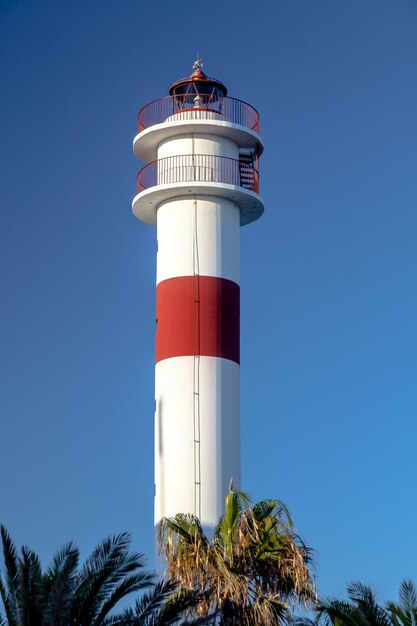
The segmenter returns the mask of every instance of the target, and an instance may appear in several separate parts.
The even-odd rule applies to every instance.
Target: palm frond
[[[347,585],[348,596],[355,604],[360,605],[367,605],[372,606],[376,605],[376,597],[374,592],[370,586],[360,582],[361,581],[353,581]]]
[[[332,598],[325,598],[320,600],[317,608],[318,616],[318,621],[325,626],[368,626],[365,616],[354,606],[349,602]]]
[[[412,580],[403,580],[401,583],[399,593],[399,603],[391,602],[386,602],[386,607],[395,626],[399,624],[403,626],[417,626],[417,590]]]
[[[243,510],[246,509],[251,508],[252,503],[253,501],[252,496],[248,493],[241,490],[233,490],[233,484],[231,483],[230,487],[230,491],[232,491],[236,494],[239,501],[240,508]]]
[[[136,591],[149,588],[154,582],[156,574],[144,572],[140,572],[124,578],[117,586],[110,595],[104,602],[99,613],[92,623],[92,626],[99,626],[103,623],[105,619],[121,599]]]
[[[400,585],[399,596],[399,605],[400,607],[407,617],[407,623],[404,624],[404,626],[416,626],[417,620],[417,591],[413,581],[409,580],[403,580]]]
[[[17,605],[17,601],[16,597],[19,583],[18,580],[18,558],[16,548],[4,525],[0,525],[0,532],[2,541],[3,557],[4,563],[5,581],[2,585],[1,591],[3,602],[8,620],[12,626],[14,625],[16,619]]]
[[[207,623],[199,620],[186,621],[184,615],[188,608],[196,603],[195,597],[198,595],[193,592],[175,593],[176,583],[164,580],[156,584],[150,592],[144,594],[137,600],[134,608],[129,608],[117,615],[110,616],[103,621],[102,626],[169,626],[180,623],[184,625],[195,626],[205,623]]]
[[[399,596],[400,604],[403,610],[413,612],[417,611],[417,591],[415,586],[412,580],[408,579],[402,581],[400,585]]]
[[[43,620],[49,626],[59,626],[70,622],[75,581],[79,559],[79,551],[77,546],[71,542],[65,545],[54,555],[52,563],[47,569],[43,576],[43,584],[47,597]]]
[[[161,606],[173,592],[176,586],[173,582],[166,580],[162,580],[157,583],[151,591],[142,595],[136,602],[134,610],[132,612],[137,620],[139,619],[143,621],[153,615],[155,611],[160,609]]]
[[[391,620],[394,626],[409,626],[409,617],[402,609],[399,604],[394,602],[390,601],[386,603],[386,610],[389,612]]]
[[[156,611],[148,612],[145,617],[144,626],[170,626],[179,623],[183,624],[188,609],[196,605],[198,601],[198,592],[190,591],[185,591],[174,593],[175,583],[170,591],[168,587],[164,600]]]
[[[191,514],[183,514],[179,513],[175,517],[169,518],[163,517],[158,526],[158,537],[160,545],[163,545],[166,538],[175,535],[188,543],[192,543],[197,536],[202,539],[205,537],[201,524],[198,518]]]
[[[60,576],[63,570],[65,570],[69,573],[75,572],[78,566],[79,560],[79,549],[74,543],[70,541],[60,548],[53,556],[52,561],[43,574],[43,584],[48,593],[58,576]]]
[[[354,581],[347,586],[348,596],[356,605],[367,621],[370,626],[393,626],[389,615],[386,610],[377,603],[376,595],[370,586],[357,581]]]
[[[258,522],[264,521],[266,517],[273,518],[275,525],[284,525],[293,531],[294,525],[289,510],[283,502],[277,499],[270,500],[266,499],[256,504],[253,508],[253,515]]]
[[[18,560],[18,584],[16,594],[17,604],[18,608],[19,620],[22,624],[31,624],[31,626],[40,626],[42,621],[42,616],[44,605],[44,596],[43,592],[41,568],[39,560],[36,554],[24,545],[21,550],[21,555]]]
[[[72,619],[82,626],[89,626],[93,623],[94,619],[100,612],[102,607],[125,576],[135,572],[144,566],[144,556],[139,553],[129,553],[129,548],[131,537],[127,532],[122,534],[108,537],[100,543],[86,561],[77,578],[73,604]]]
[[[9,598],[7,591],[2,579],[0,578],[0,596],[2,600],[4,609],[6,616],[7,622],[9,626],[15,626],[15,613],[16,605],[13,599]]]
[[[224,549],[228,559],[230,562],[232,560],[233,552],[233,534],[238,523],[241,514],[243,510],[241,499],[236,491],[230,490],[225,499],[225,513],[221,518],[214,532],[215,542],[218,542]]]

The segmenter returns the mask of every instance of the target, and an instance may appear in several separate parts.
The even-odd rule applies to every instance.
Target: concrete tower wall
[[[240,213],[237,205],[225,198],[195,195],[167,201],[159,206],[157,214],[157,333],[155,398],[156,402],[155,431],[155,524],[164,516],[172,516],[179,512],[194,512],[207,529],[212,529],[221,515],[230,480],[240,486],[240,466],[239,397],[240,393],[239,356],[239,307]],[[206,150],[224,145],[229,149],[232,142],[203,141]],[[183,142],[175,140],[175,147],[174,154],[190,141]]]
[[[155,379],[156,411],[155,416],[155,524],[164,516],[173,516],[179,512],[196,513],[207,530],[213,529],[223,511],[225,495],[232,477],[235,485],[240,486],[240,441],[239,410],[240,370],[239,365],[231,360],[204,356],[196,357],[182,356],[163,360],[156,364]]]
[[[157,216],[157,237],[158,241],[157,264],[157,284],[171,277],[199,274],[205,276],[213,276],[226,278],[239,284],[240,274],[240,215],[238,206],[231,201],[214,196],[192,196],[187,196],[164,202],[159,206]]]
[[[239,150],[237,144],[226,137],[219,136],[202,133],[194,133],[178,137],[173,140],[169,139],[161,143],[158,148],[158,159],[171,156],[190,154],[205,154],[221,156],[237,159],[239,158]]]

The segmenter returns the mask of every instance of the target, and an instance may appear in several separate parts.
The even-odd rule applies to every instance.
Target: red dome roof
[[[196,91],[201,94],[216,93],[221,96],[226,96],[227,92],[227,89],[222,82],[214,78],[209,77],[201,70],[202,63],[198,58],[194,65],[194,72],[189,77],[183,78],[173,83],[169,90],[169,95],[178,95],[187,93],[192,85],[192,91]]]

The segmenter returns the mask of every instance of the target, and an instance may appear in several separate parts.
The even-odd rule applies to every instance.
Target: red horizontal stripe
[[[164,280],[157,285],[156,307],[157,319],[156,346],[156,362],[170,357],[199,355],[225,358],[239,363],[240,357],[239,335],[240,331],[240,288],[235,282],[221,278],[205,276],[186,276]]]

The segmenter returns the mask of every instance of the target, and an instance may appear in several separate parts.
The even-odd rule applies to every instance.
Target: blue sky
[[[266,148],[260,164],[260,184],[266,210],[261,220],[242,229],[241,318],[242,486],[256,498],[279,497],[289,506],[301,535],[318,551],[319,588],[325,594],[342,594],[348,580],[372,582],[383,597],[395,597],[401,578],[416,577],[415,495],[417,416],[417,174],[417,5],[415,0],[289,0],[215,3],[124,0],[2,0],[0,7],[0,130],[0,289],[0,517],[19,544],[28,543],[47,561],[58,546],[72,537],[86,554],[108,532],[132,531],[135,547],[153,558],[153,423],[155,231],[132,217],[130,206],[140,165],[131,152],[137,112],[147,102],[166,95],[171,82],[189,73],[197,51],[201,54],[206,72],[225,82],[231,95],[258,108]]]

